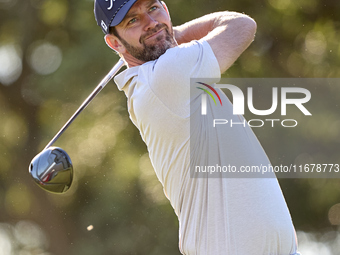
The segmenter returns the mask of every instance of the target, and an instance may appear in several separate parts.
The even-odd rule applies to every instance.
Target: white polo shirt
[[[148,62],[140,66],[129,68],[114,78],[119,88],[127,95],[129,116],[138,129],[148,149],[150,158],[158,178],[164,187],[164,191],[175,211],[180,222],[179,239],[181,253],[189,255],[217,255],[221,254],[258,255],[293,254],[297,251],[295,232],[287,206],[276,178],[190,178],[190,165],[207,165],[211,159],[208,152],[213,151],[218,153],[212,157],[221,165],[236,164],[271,164],[251,128],[240,125],[225,132],[214,132],[207,123],[208,119],[201,118],[200,122],[191,128],[191,132],[195,132],[195,139],[190,140],[190,103],[199,98],[201,91],[190,95],[190,78],[220,78],[221,74],[217,60],[209,44],[202,39],[170,49],[157,60]],[[220,93],[223,102],[229,109],[224,113],[232,117],[231,104],[226,96]],[[208,107],[212,115],[217,114],[222,108]]]

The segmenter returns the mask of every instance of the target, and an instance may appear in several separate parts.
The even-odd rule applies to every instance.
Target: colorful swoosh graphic
[[[215,89],[211,86],[207,84],[200,82],[196,82],[198,83],[205,86],[210,89],[210,90],[214,92],[214,93],[218,98],[221,105],[222,107],[222,102],[220,97]],[[211,98],[212,98],[215,103],[215,105],[217,105],[216,101],[214,97],[207,89],[202,89],[204,88],[197,87],[197,88],[202,90],[208,94],[209,94]]]

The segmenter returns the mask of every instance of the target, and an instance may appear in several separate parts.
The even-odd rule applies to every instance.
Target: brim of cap
[[[137,0],[131,0],[124,4],[123,6],[117,13],[112,21],[110,25],[110,27],[119,25],[122,21],[130,9]]]

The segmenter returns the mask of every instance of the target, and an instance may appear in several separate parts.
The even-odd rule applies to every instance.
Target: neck
[[[124,53],[126,54],[121,54],[123,55],[123,59],[124,59],[126,63],[128,68],[129,68],[141,65],[145,63],[144,61],[139,60],[135,58],[131,55],[128,53]]]

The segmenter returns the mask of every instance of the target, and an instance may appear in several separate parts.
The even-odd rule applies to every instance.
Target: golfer
[[[190,130],[190,121],[200,115],[200,106],[202,90],[196,89],[194,94],[190,94],[190,78],[218,78],[231,66],[254,39],[256,24],[253,19],[243,14],[232,12],[220,12],[209,14],[176,27],[172,26],[170,15],[165,3],[158,0],[95,0],[95,13],[96,21],[105,34],[105,43],[123,58],[128,68],[115,78],[118,88],[126,93],[130,118],[139,130],[142,137],[148,148],[149,155],[157,176],[164,188],[165,194],[170,201],[179,220],[179,247],[182,254],[191,255],[287,255],[298,254],[296,236],[289,211],[276,178],[193,178],[190,174],[194,165],[198,166],[207,165],[217,160],[219,165],[265,165],[270,163],[262,147],[250,128],[238,125],[223,132],[216,132],[208,122],[211,117],[201,118]],[[233,116],[230,103],[226,96],[220,93],[222,102],[227,109],[208,104],[207,116],[213,116],[224,110],[226,115],[242,122],[242,116]],[[190,111],[190,104],[194,104],[194,111]]]

